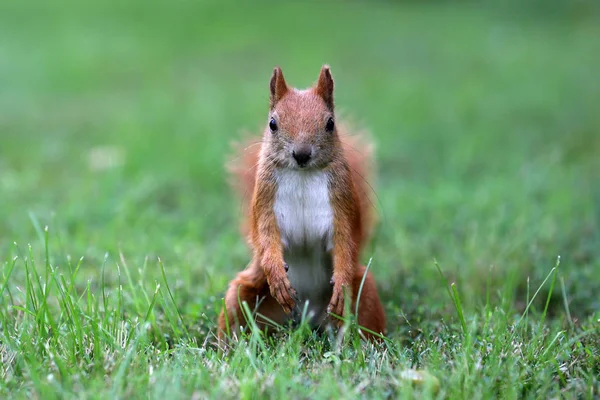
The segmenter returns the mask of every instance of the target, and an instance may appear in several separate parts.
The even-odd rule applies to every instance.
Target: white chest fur
[[[323,171],[281,170],[277,172],[277,189],[274,209],[283,243],[286,248],[291,248],[301,246],[313,246],[317,244],[330,246],[333,224],[333,212],[329,201],[328,175]]]
[[[331,278],[332,270],[331,256],[333,229],[333,210],[330,204],[328,175],[321,171],[281,170],[276,174],[277,186],[274,209],[284,248],[284,258],[289,267],[288,275],[291,285],[296,289],[300,302],[309,301],[309,310],[316,314],[322,314],[328,301],[327,293],[331,290],[329,282]]]

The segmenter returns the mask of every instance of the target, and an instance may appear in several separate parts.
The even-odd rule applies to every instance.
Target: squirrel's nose
[[[293,151],[292,154],[294,158],[300,167],[304,167],[309,161],[311,157],[312,153],[312,149],[311,146],[307,145],[299,145],[301,146],[297,146]]]

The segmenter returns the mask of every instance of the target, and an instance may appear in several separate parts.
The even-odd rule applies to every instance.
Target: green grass
[[[0,397],[24,398],[253,398],[422,397],[455,398],[596,398],[600,390],[600,112],[600,17],[590,2],[554,3],[545,10],[531,6],[430,2],[359,2],[300,5],[240,4],[227,9],[216,4],[184,3],[26,5],[6,1],[0,8]],[[305,329],[282,333],[273,340],[251,331],[225,354],[212,344],[226,283],[248,263],[249,254],[238,228],[241,207],[228,188],[224,166],[232,143],[244,130],[260,132],[266,119],[269,77],[274,65],[281,65],[289,82],[300,87],[313,83],[323,62],[332,65],[338,110],[371,131],[377,146],[378,177],[374,183],[381,223],[364,257],[375,274],[388,319],[388,341],[378,346],[360,343],[351,320],[345,337],[316,336]],[[415,386],[400,377],[409,368],[425,369],[441,382],[437,396],[431,385]]]

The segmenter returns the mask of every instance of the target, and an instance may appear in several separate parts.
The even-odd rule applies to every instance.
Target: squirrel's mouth
[[[329,162],[323,162],[320,160],[315,159],[311,159],[309,162],[300,164],[292,158],[285,161],[287,162],[283,165],[289,169],[301,171],[315,171],[324,169],[328,166]]]
[[[304,171],[312,170],[317,169],[313,163],[306,164],[300,165],[295,162],[290,162],[288,166],[288,168],[295,170]]]

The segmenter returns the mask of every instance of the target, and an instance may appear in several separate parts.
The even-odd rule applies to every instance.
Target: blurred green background
[[[597,7],[591,2],[322,2],[301,3],[136,2],[22,3],[8,1],[0,5],[0,256],[7,261],[31,242],[35,254],[43,252],[43,227],[49,225],[50,252],[56,266],[85,255],[77,285],[98,284],[103,255],[108,252],[107,283],[115,282],[117,261],[139,268],[147,257],[149,274],[159,274],[156,257],[162,257],[187,321],[204,332],[211,330],[227,281],[248,262],[248,251],[238,229],[241,206],[228,187],[224,166],[232,143],[246,131],[260,133],[267,116],[269,78],[273,67],[280,64],[290,85],[306,88],[316,80],[321,64],[330,63],[335,81],[337,109],[359,128],[369,129],[376,143],[379,175],[374,184],[381,221],[373,242],[363,255],[365,262],[371,258],[394,336],[405,323],[403,314],[414,324],[447,316],[450,305],[433,260],[463,292],[468,309],[484,303],[488,281],[493,299],[500,290],[522,311],[528,276],[536,288],[561,255],[561,273],[574,316],[585,316],[599,308],[598,279],[600,275],[600,194],[598,187],[600,144],[600,83],[600,27]],[[551,310],[563,313],[562,299],[557,298]],[[13,277],[18,283],[25,273],[16,270]]]

